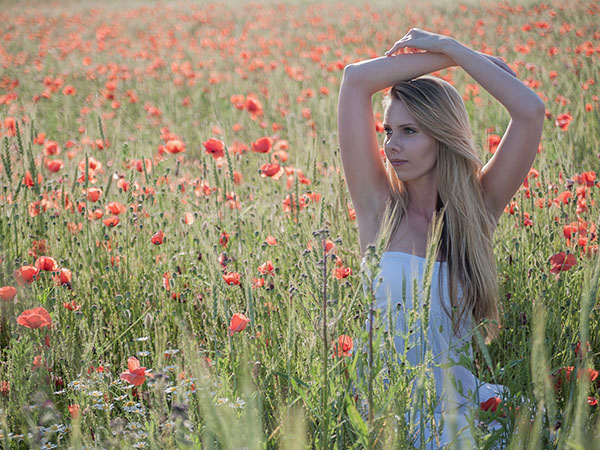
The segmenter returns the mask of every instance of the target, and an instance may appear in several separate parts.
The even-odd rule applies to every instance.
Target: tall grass
[[[474,338],[474,361],[462,361],[484,382],[502,383],[511,391],[495,412],[474,411],[472,427],[479,448],[599,448],[597,405],[598,333],[597,181],[580,175],[597,169],[599,145],[597,2],[581,1],[567,7],[559,3],[432,5],[283,3],[210,5],[163,3],[110,4],[109,9],[85,2],[66,12],[59,4],[38,3],[8,6],[0,13],[3,69],[0,79],[0,286],[16,286],[16,298],[0,302],[0,438],[3,448],[351,448],[425,448],[405,414],[432,421],[434,392],[427,362],[412,368],[404,355],[395,353],[393,337],[373,307],[373,281],[382,247],[375,245],[361,256],[335,136],[337,92],[344,64],[384,53],[412,25],[448,33],[466,44],[502,56],[545,100],[548,118],[534,172],[498,225],[495,240],[501,303],[500,336],[488,346]],[[501,135],[509,120],[504,110],[485,92],[476,93],[460,69],[441,72],[463,93],[483,160],[489,159],[488,136]],[[72,272],[71,284],[58,285],[45,270],[31,284],[18,285],[13,272],[45,255]],[[40,306],[49,312],[54,326],[32,330],[16,323],[22,311]],[[134,355],[148,371],[144,384],[134,387],[119,378]],[[563,251],[576,256],[575,266],[553,274],[550,257]],[[227,153],[218,161],[206,153],[203,143],[214,137],[224,141]],[[234,94],[262,102],[262,115],[236,108]],[[260,175],[261,165],[277,161],[286,171],[278,179]],[[117,226],[105,226],[111,201],[125,205]],[[229,333],[230,319],[239,312],[251,319],[243,331]],[[269,153],[251,152],[251,143],[264,136],[274,139]],[[340,335],[353,337],[351,356],[339,356]],[[183,153],[160,152],[175,137],[186,145]],[[238,272],[241,283],[228,286],[222,274]],[[65,166],[54,174],[45,162],[60,158]],[[102,188],[102,196],[94,202],[86,194],[90,187]],[[565,130],[555,120],[565,112],[573,118]],[[56,141],[62,152],[49,155],[46,141]],[[352,267],[349,277],[335,277],[335,268]],[[564,225],[582,224],[567,241]],[[167,238],[158,246],[150,238],[161,229]],[[275,268],[262,274],[258,268],[269,260]],[[496,432],[485,426],[495,419],[502,427]],[[410,397],[415,381],[422,401]],[[564,203],[556,199],[565,191],[573,196]],[[77,90],[71,96],[62,92],[69,84]],[[23,184],[28,170],[34,185]],[[241,142],[249,151],[234,151]],[[99,208],[103,217],[89,216]]]

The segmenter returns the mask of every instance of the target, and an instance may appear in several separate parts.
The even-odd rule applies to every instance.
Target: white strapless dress
[[[415,444],[420,447],[420,439],[425,439],[427,449],[442,448],[451,444],[457,448],[474,446],[474,439],[470,430],[468,419],[474,408],[479,409],[481,403],[495,396],[504,398],[506,393],[505,386],[481,382],[467,368],[456,365],[462,354],[472,361],[471,334],[471,321],[464,321],[457,336],[453,333],[451,320],[442,307],[442,302],[450,312],[450,302],[447,286],[447,264],[443,262],[434,262],[430,294],[429,316],[426,341],[421,318],[417,319],[409,329],[408,320],[411,310],[423,311],[423,278],[426,262],[424,258],[401,252],[383,252],[379,265],[380,271],[373,280],[373,288],[375,292],[376,307],[380,312],[381,325],[387,330],[389,321],[388,313],[393,313],[392,322],[395,326],[394,341],[396,352],[403,353],[407,344],[409,348],[406,353],[407,360],[413,367],[425,361],[427,351],[432,351],[427,373],[433,376],[436,392],[435,419],[437,428],[444,421],[443,432],[433,433],[434,425],[426,422],[424,430],[420,430],[420,412],[413,418],[406,412],[406,420],[416,424]],[[414,282],[419,298],[417,303],[413,300]],[[487,428],[498,428],[498,422],[492,422]],[[439,445],[431,437],[435,435],[440,437]]]

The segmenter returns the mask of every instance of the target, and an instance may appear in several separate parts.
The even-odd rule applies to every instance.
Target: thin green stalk
[[[327,255],[326,248],[325,233],[321,234],[322,254],[322,274],[323,278],[322,293],[322,327],[323,349],[323,360],[322,375],[323,379],[322,384],[322,409],[323,413],[322,432],[322,437],[321,448],[325,449],[329,448],[328,442],[329,442],[328,430],[329,426],[329,411],[328,404],[329,384],[327,375],[328,369],[328,354],[327,323]]]

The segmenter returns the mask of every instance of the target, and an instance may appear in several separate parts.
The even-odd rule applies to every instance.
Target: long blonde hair
[[[446,259],[448,271],[448,288],[452,311],[444,310],[452,320],[454,333],[457,334],[463,320],[474,319],[477,325],[484,319],[499,322],[497,303],[498,298],[496,265],[492,247],[492,237],[495,226],[494,218],[484,205],[483,193],[479,176],[482,164],[477,155],[467,112],[461,96],[452,85],[436,77],[426,76],[396,84],[384,99],[383,104],[387,110],[392,101],[401,101],[424,132],[437,141],[437,164],[438,210],[445,208],[442,233],[439,244],[442,253]],[[386,162],[386,169],[392,192],[392,200],[398,212],[394,218],[392,228],[396,230],[407,209],[410,200],[403,182],[399,180],[392,165]],[[498,326],[490,322],[482,328],[488,340],[497,335]],[[458,286],[462,291],[462,298],[458,298]]]

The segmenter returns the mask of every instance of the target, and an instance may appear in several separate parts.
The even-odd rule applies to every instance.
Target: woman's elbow
[[[357,69],[356,65],[351,63],[345,66],[343,72],[342,83],[351,83],[356,80],[357,74]]]
[[[535,96],[528,104],[527,112],[528,116],[534,120],[543,121],[545,114],[545,104],[539,96],[535,95]]]
[[[531,100],[526,101],[521,104],[517,117],[512,117],[520,120],[525,120],[531,122],[536,122],[543,123],[545,116],[545,105],[543,101],[538,96],[534,94],[531,98]]]

